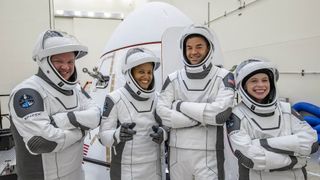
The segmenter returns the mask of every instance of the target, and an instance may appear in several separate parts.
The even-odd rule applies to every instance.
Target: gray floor
[[[309,160],[308,161],[307,169],[308,175],[308,180],[320,180],[320,148],[316,153],[312,154]]]

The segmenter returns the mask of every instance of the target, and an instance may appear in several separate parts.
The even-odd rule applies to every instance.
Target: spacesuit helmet
[[[124,74],[126,81],[126,83],[135,94],[142,98],[148,98],[154,93],[155,89],[154,71],[160,66],[160,61],[158,57],[151,51],[147,49],[143,48],[132,48],[127,51],[126,56],[124,62],[122,66],[122,73]],[[132,73],[132,69],[137,66],[149,62],[153,63],[153,78],[151,83],[148,89],[143,89],[134,78]]]
[[[37,40],[36,44],[34,48],[32,57],[34,61],[36,61],[42,71],[48,79],[52,82],[59,88],[65,90],[70,90],[74,88],[78,82],[76,67],[73,74],[68,80],[63,78],[53,65],[51,61],[51,56],[60,54],[64,53],[73,52],[75,53],[75,59],[78,59],[86,55],[88,51],[87,47],[80,44],[80,43],[75,37],[63,32],[55,30],[47,30],[40,34]]]
[[[278,95],[276,85],[276,83],[279,78],[279,73],[277,69],[271,62],[264,60],[260,58],[255,58],[253,59],[249,59],[244,61],[238,65],[235,72],[235,76],[236,88],[244,104],[252,111],[257,114],[269,114],[274,112],[277,107],[277,103]],[[265,73],[269,77],[270,87],[270,91],[268,95],[264,98],[263,102],[259,103],[250,95],[249,95],[247,91],[244,87],[247,80],[254,75],[260,73]]]
[[[186,69],[187,73],[200,73],[206,70],[212,66],[214,48],[213,41],[214,38],[212,33],[211,32],[207,27],[194,25],[189,25],[191,26],[186,27],[182,32],[180,40],[180,50],[182,55],[182,59]],[[195,37],[201,37],[205,42],[208,48],[208,52],[204,58],[200,63],[196,64],[191,64],[187,56],[187,49],[186,44],[189,39]]]

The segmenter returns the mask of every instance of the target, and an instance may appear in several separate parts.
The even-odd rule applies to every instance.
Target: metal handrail
[[[83,159],[84,161],[92,163],[98,165],[108,167],[110,167],[110,163],[108,163],[104,161],[99,160],[87,157],[83,157]]]
[[[303,68],[300,72],[298,71],[283,71],[283,72],[281,71],[278,73],[283,74],[293,74],[293,75],[295,74],[303,76],[306,75],[319,75],[320,73],[320,72],[316,71],[305,71]]]

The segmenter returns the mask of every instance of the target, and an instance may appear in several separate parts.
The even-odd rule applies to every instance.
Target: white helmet
[[[64,79],[54,67],[50,60],[52,55],[55,55],[70,52],[75,52],[76,55],[75,58],[78,59],[86,55],[88,51],[87,47],[80,44],[78,40],[73,36],[67,34],[67,33],[54,30],[48,30],[42,33],[41,33],[38,39],[34,48],[32,57],[34,61],[36,61],[40,68],[47,77],[51,81],[58,87],[64,90],[71,90],[76,86],[77,82],[77,73],[76,68],[72,77],[72,81],[68,81]]]
[[[244,61],[237,66],[235,74],[236,89],[237,89],[240,96],[245,105],[254,112],[258,114],[269,114],[274,112],[277,106],[277,98],[278,100],[277,94],[276,83],[279,77],[279,73],[275,66],[271,63],[267,61],[259,59],[250,59]],[[244,88],[244,86],[247,80],[254,75],[261,72],[268,75],[270,83],[270,91],[266,98],[264,103],[259,103],[254,100],[247,92]]]
[[[180,39],[180,50],[182,54],[183,63],[184,63],[187,73],[201,73],[204,71],[208,68],[212,66],[213,58],[213,53],[214,49],[213,40],[214,39],[213,35],[208,27],[191,25],[187,27],[182,31],[182,35]],[[204,59],[201,63],[192,65],[186,56],[186,41],[192,36],[200,36],[204,38],[209,49],[208,53]]]
[[[134,79],[131,72],[132,68],[144,63],[151,62],[154,64],[153,69],[153,73],[160,65],[160,61],[158,57],[151,51],[144,48],[134,48],[128,50],[123,64],[122,67],[122,72],[125,76],[126,82],[130,89],[137,95],[142,98],[148,98],[152,95],[155,90],[155,88],[154,77],[153,79],[149,89],[148,90],[142,89],[139,85]]]

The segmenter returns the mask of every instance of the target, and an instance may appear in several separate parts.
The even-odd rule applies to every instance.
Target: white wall
[[[1,54],[0,79],[0,94],[8,94],[16,84],[35,72],[37,66],[36,65],[31,58],[32,54],[32,50],[38,35],[42,30],[49,28],[49,0],[43,0],[21,1],[13,0],[0,0],[0,22],[1,26],[0,31],[0,50]]]
[[[137,7],[149,1],[147,0],[54,0],[54,5],[56,10],[73,10],[84,11],[105,12],[120,12],[125,14],[123,15],[126,15]]]
[[[79,41],[84,45],[88,46],[89,50],[88,55],[76,61],[77,72],[78,72],[80,82],[83,86],[88,80],[93,80],[88,75],[83,73],[81,69],[85,67],[92,71],[93,67],[96,66],[102,54],[102,52],[109,37],[113,31],[121,21],[115,20],[96,19],[80,18],[55,18],[55,29],[57,29],[65,31],[76,36]]]
[[[320,73],[320,64],[319,66],[320,55],[319,51],[320,45],[320,22],[318,18],[320,14],[318,7],[320,7],[320,1],[316,0],[301,1],[299,0],[259,0],[243,9],[214,21],[209,26],[216,31],[221,42],[225,57],[225,64],[228,69],[233,65],[249,57],[255,56],[259,56],[267,58],[276,64],[280,73],[289,72],[297,72],[297,74],[281,74],[278,85],[281,97],[288,97],[290,102],[294,103],[298,101],[306,101],[320,105],[320,86],[319,82],[320,74],[308,74],[304,76],[298,74],[302,69],[308,72],[316,72]]]
[[[27,1],[15,0],[0,0],[0,54],[1,55],[0,62],[0,94],[9,94],[13,87],[37,71],[37,65],[32,59],[32,51],[37,37],[40,32],[50,27],[49,12],[49,0],[31,0]],[[8,97],[0,97],[2,114],[8,113],[7,105]],[[7,125],[7,122],[3,123]]]

